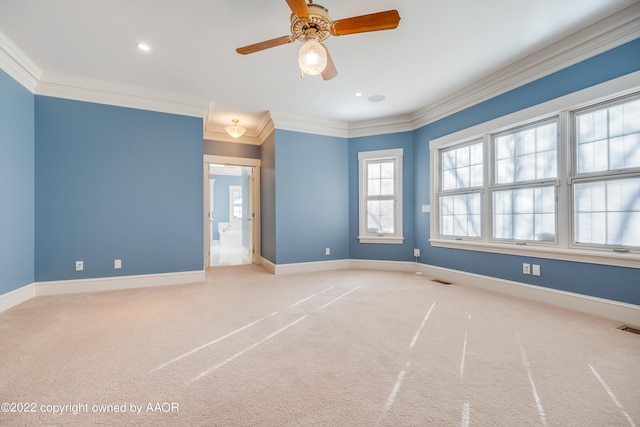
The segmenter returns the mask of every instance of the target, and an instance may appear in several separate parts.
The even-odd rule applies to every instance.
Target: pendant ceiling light
[[[298,55],[298,61],[300,68],[304,74],[311,75],[318,75],[324,70],[327,64],[327,51],[317,40],[312,34],[305,40],[304,44],[300,49]]]
[[[237,138],[241,137],[244,133],[246,129],[240,126],[238,126],[239,120],[237,119],[233,119],[232,121],[233,125],[232,125],[225,127],[226,132],[233,138]]]

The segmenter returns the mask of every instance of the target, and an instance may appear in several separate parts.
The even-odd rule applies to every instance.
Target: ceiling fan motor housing
[[[322,42],[330,36],[330,28],[332,21],[331,15],[325,7],[315,4],[308,4],[309,14],[308,19],[300,19],[294,14],[291,15],[291,32],[294,39],[304,42],[307,35],[315,31],[316,38],[317,42]]]

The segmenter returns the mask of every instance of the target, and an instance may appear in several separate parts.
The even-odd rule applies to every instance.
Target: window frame
[[[367,151],[358,152],[359,188],[359,233],[358,238],[360,243],[387,244],[400,244],[404,243],[403,226],[403,148],[394,149]],[[373,233],[368,231],[367,224],[368,211],[367,207],[368,195],[368,167],[369,163],[378,163],[382,161],[392,161],[394,165],[394,233]],[[390,198],[386,195],[386,199]]]
[[[560,216],[559,207],[560,168],[560,159],[561,145],[560,128],[561,114],[555,114],[547,117],[503,129],[498,132],[488,132],[484,139],[490,154],[485,164],[489,170],[490,178],[486,185],[489,193],[486,203],[490,217],[486,219],[490,225],[488,229],[490,241],[496,243],[515,243],[521,245],[556,245],[558,241]],[[556,177],[534,178],[527,180],[497,183],[496,163],[497,159],[496,139],[506,134],[515,133],[521,130],[534,129],[552,122],[556,123]],[[494,196],[496,192],[513,190],[549,188],[554,187],[555,218],[554,241],[507,238],[496,238]],[[538,154],[535,150],[533,154]]]
[[[629,179],[640,179],[640,166],[634,167],[602,170],[579,173],[579,155],[577,131],[577,117],[582,113],[593,112],[618,105],[622,105],[631,100],[640,101],[640,91],[635,93],[619,96],[614,96],[600,102],[595,102],[581,108],[573,109],[568,115],[571,122],[570,145],[570,154],[572,159],[568,181],[571,188],[569,193],[570,195],[572,215],[570,242],[570,248],[593,250],[611,250],[622,253],[631,252],[640,252],[640,245],[636,246],[589,243],[581,242],[576,242],[576,234],[577,221],[575,217],[575,191],[576,185],[599,182],[604,183],[620,180]]]
[[[438,151],[438,182],[437,186],[438,190],[437,198],[438,212],[440,212],[441,200],[444,197],[464,195],[480,195],[481,226],[480,235],[476,236],[446,235],[448,238],[461,239],[466,239],[479,241],[483,239],[483,232],[485,228],[482,221],[484,210],[484,199],[483,186],[486,181],[486,166],[485,168],[486,150],[483,138],[474,138],[462,142],[461,143],[445,147]],[[470,146],[481,143],[483,159],[483,185],[477,186],[470,186],[462,188],[443,189],[443,182],[442,153],[448,151]],[[441,218],[438,214],[438,224],[439,236],[442,228]]]
[[[640,268],[640,250],[633,249],[628,252],[616,251],[609,247],[605,248],[577,246],[572,243],[574,234],[573,201],[573,190],[575,158],[572,135],[571,114],[576,111],[594,107],[601,102],[614,102],[626,96],[640,96],[640,72],[635,72],[534,106],[433,139],[429,141],[430,159],[430,235],[429,241],[432,246],[495,253],[599,264],[637,268]],[[557,234],[555,243],[540,242],[496,241],[492,239],[493,233],[492,195],[488,192],[493,181],[493,161],[489,138],[493,135],[511,129],[548,119],[558,115],[558,151],[557,156],[558,172],[556,192],[557,198]],[[439,154],[440,150],[480,138],[485,141],[485,183],[482,192],[483,198],[482,213],[483,239],[448,238],[440,235],[438,196],[440,175]]]

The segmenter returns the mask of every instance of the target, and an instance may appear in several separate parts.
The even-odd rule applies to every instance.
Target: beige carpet
[[[372,426],[512,426],[535,425],[572,426],[640,426],[640,336],[618,330],[619,323],[460,286],[440,284],[415,274],[352,270],[300,275],[273,276],[257,266],[220,267],[210,272],[206,283],[145,289],[34,298],[0,315],[0,382],[0,426],[48,425],[331,426],[367,425]]]

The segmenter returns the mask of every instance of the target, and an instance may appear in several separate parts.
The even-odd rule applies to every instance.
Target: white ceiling
[[[267,110],[272,115],[348,125],[355,123],[404,116],[432,104],[489,75],[611,15],[634,4],[636,0],[465,0],[431,1],[415,0],[319,1],[337,19],[397,8],[401,17],[398,29],[328,38],[324,43],[331,53],[339,74],[332,81],[323,81],[320,76],[300,78],[297,59],[298,42],[244,56],[236,53],[234,48],[290,34],[290,11],[285,0],[120,0],[98,1],[76,0],[0,0],[0,32],[40,70],[37,80],[67,87],[78,86],[193,106],[204,109],[210,107],[209,125],[223,127],[236,117],[249,129],[259,127]],[[152,50],[146,53],[136,49],[135,42],[148,42]],[[366,99],[373,95],[384,95],[386,100],[374,103]]]

